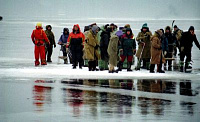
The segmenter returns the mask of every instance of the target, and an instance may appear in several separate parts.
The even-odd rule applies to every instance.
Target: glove
[[[136,49],[133,49],[133,55],[137,54],[136,53]]]
[[[121,49],[119,51],[121,56],[122,54],[123,56],[123,49]]]
[[[185,51],[184,50],[184,47],[181,47],[181,52]]]
[[[56,48],[56,44],[55,43],[54,48]]]
[[[69,48],[66,48],[66,52],[70,51],[69,50]]]
[[[99,47],[99,45],[97,45],[93,48],[98,49]]]
[[[145,43],[144,42],[140,42],[141,45],[144,46],[145,46]]]
[[[176,45],[177,44],[173,43],[173,47],[176,47]]]
[[[32,42],[35,44],[35,41]]]
[[[164,56],[168,55],[167,54],[167,51],[164,51]]]

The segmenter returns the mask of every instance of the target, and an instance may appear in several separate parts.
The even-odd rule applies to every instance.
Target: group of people
[[[153,35],[146,22],[143,24],[141,30],[138,34],[136,39],[129,24],[127,24],[123,27],[118,27],[114,24],[108,24],[98,27],[96,23],[84,27],[84,32],[82,33],[79,24],[74,25],[71,34],[68,28],[63,28],[63,32],[57,44],[61,45],[61,49],[63,52],[64,59],[64,63],[67,64],[68,62],[67,54],[74,70],[78,65],[81,70],[83,66],[88,65],[88,71],[104,70],[108,70],[109,73],[117,73],[124,68],[124,63],[126,60],[127,68],[126,66],[127,71],[132,71],[131,67],[133,63],[134,55],[138,58],[137,63],[135,70],[140,70],[140,67],[151,71],[149,72],[154,74],[155,65],[157,65],[157,72],[164,73],[163,66],[166,71],[168,65],[168,70],[172,70],[172,64],[173,56],[177,56],[177,48],[180,53],[180,71],[182,72],[187,69],[193,68],[189,65],[191,61],[191,51],[194,41],[196,45],[200,50],[199,43],[194,32],[194,28],[192,25],[187,32],[184,32],[175,25],[172,33],[172,27],[168,26],[164,29],[158,29]],[[54,34],[53,34],[51,25],[47,25],[45,32],[42,28],[42,23],[37,23],[36,27],[33,31],[31,36],[32,40],[35,45],[35,66],[38,66],[40,64],[39,59],[39,55],[41,59],[41,65],[47,65],[46,61],[52,63],[51,58],[53,47],[55,48],[56,46]],[[184,67],[184,60],[185,56],[187,56]],[[136,42],[139,48],[136,51]],[[116,65],[119,68],[115,69]],[[96,67],[99,66],[99,69]]]

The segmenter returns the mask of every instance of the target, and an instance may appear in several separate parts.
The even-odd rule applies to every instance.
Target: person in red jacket
[[[50,44],[50,43],[42,27],[42,23],[37,23],[36,25],[36,29],[34,29],[31,36],[32,40],[35,45],[35,52],[34,50],[35,56],[35,66],[38,66],[40,64],[39,60],[39,56],[41,60],[41,65],[47,65],[46,61],[45,50],[45,42]]]
[[[73,68],[74,70],[79,62],[79,68],[82,69],[83,61],[83,50],[85,39],[85,37],[83,33],[82,33],[78,24],[76,24],[75,26],[74,24],[72,31],[69,35],[67,42],[67,46],[66,44],[67,50],[69,47],[72,53],[72,58]]]

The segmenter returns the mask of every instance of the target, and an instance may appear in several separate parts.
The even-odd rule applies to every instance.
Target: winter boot
[[[117,72],[118,71],[122,71],[123,63],[124,62],[119,61],[118,66]]]
[[[35,62],[35,66],[38,66],[40,64],[39,60],[36,60]]]
[[[161,73],[165,73],[166,72],[162,70],[162,64],[158,64],[157,67],[158,67],[157,72]]]
[[[136,68],[135,66],[135,70],[140,70],[141,64],[141,62],[138,58],[138,62]]]
[[[64,64],[68,64],[68,63],[67,59],[64,59]]]
[[[147,70],[150,70],[150,62],[146,62],[146,66]]]
[[[130,71],[132,71],[131,68],[132,62],[127,62],[127,69],[128,73]]]
[[[192,66],[190,66],[191,63],[190,62],[186,62],[185,65],[185,72],[191,72],[192,70]]]
[[[90,61],[88,61],[88,70],[91,71],[92,71],[92,62]]]
[[[179,66],[180,64],[180,72],[183,72],[183,68],[184,62],[182,61],[181,60]]]
[[[48,63],[52,62],[51,58],[47,58],[47,62],[50,62]]]
[[[41,65],[47,65],[46,61],[47,60],[43,59],[42,58]]]
[[[150,67],[150,73],[156,73],[154,71],[155,65],[156,64],[151,64]]]

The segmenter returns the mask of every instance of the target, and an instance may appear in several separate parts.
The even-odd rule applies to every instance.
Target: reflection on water
[[[151,116],[158,117],[162,119],[171,120],[165,116],[167,115],[174,116],[175,119],[183,115],[194,116],[195,112],[199,112],[199,110],[194,108],[200,107],[198,101],[186,101],[189,99],[176,99],[175,97],[181,98],[185,96],[197,98],[199,94],[198,89],[200,86],[189,81],[183,80],[179,82],[165,80],[115,80],[111,79],[107,80],[83,79],[66,79],[61,81],[61,86],[57,90],[56,95],[61,94],[61,104],[63,104],[66,109],[67,113],[66,114],[72,113],[72,117],[79,118],[87,118],[86,120],[105,118],[121,118],[121,120],[132,120],[136,115],[145,116]],[[48,86],[43,84],[55,83],[53,82],[48,82],[41,80],[36,80],[33,89],[33,103],[36,107],[36,111],[47,111],[49,107],[53,104],[52,94],[55,94],[54,91],[53,85]],[[128,91],[130,92],[124,95]],[[104,89],[103,91],[100,89]],[[91,88],[93,89],[86,89]],[[173,115],[170,114],[173,113]]]

